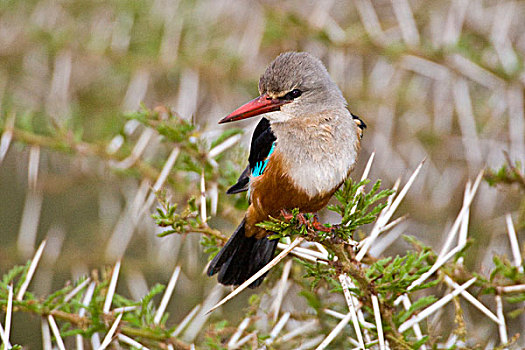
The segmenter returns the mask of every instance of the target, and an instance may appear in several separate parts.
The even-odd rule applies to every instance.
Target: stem
[[[15,128],[13,130],[13,139],[29,145],[36,145],[68,153],[74,153],[86,156],[96,156],[107,161],[120,161],[126,158],[126,155],[111,154],[106,151],[105,147],[84,142],[79,142],[71,140],[67,138],[63,139],[59,139],[54,137],[40,135],[27,131]],[[139,159],[137,159],[131,167],[135,168],[141,175],[154,181],[157,179],[160,173],[158,170]]]
[[[216,238],[222,242],[225,243],[227,242],[228,238],[221,233],[221,231],[214,229],[206,225],[203,225],[199,227],[192,227],[188,228],[188,232],[202,233]]]
[[[67,322],[73,325],[79,329],[87,329],[93,322],[87,317],[82,317],[77,314],[70,313],[59,310],[53,310],[49,311],[44,308],[39,308],[34,300],[26,302],[28,305],[17,305],[13,311],[17,310],[38,315],[44,317],[51,314],[53,317]],[[174,337],[156,332],[153,330],[144,328],[140,329],[131,327],[124,324],[119,328],[119,332],[131,337],[136,337],[156,342],[163,342],[167,344],[172,344],[177,349],[184,350],[188,350],[191,348],[189,345]],[[116,316],[109,314],[101,314],[101,316],[107,324],[111,324],[114,320]],[[31,304],[32,307],[27,306]]]

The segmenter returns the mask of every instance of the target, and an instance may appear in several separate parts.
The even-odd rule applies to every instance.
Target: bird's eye
[[[296,88],[285,95],[284,98],[288,100],[292,100],[301,96],[302,92]]]

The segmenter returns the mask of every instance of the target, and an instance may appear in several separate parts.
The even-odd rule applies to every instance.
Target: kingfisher
[[[333,194],[346,180],[356,164],[365,123],[347,109],[347,102],[338,86],[334,83],[322,62],[311,54],[304,52],[287,52],[279,55],[266,69],[260,78],[258,86],[260,96],[246,103],[221,120],[219,124],[236,121],[265,114],[253,132],[247,166],[235,184],[227,190],[228,194],[248,191],[250,204],[242,221],[227,242],[211,262],[207,271],[208,276],[218,275],[218,282],[224,285],[240,285],[262,268],[273,258],[278,240],[268,238],[272,233],[258,226],[260,222],[282,215],[289,218],[291,210],[298,208],[301,213],[315,213],[326,206]],[[266,275],[251,283],[250,288],[259,287]],[[315,227],[321,230],[325,228],[314,218]]]

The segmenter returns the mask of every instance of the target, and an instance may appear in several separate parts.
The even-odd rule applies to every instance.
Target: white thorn
[[[478,175],[471,190],[467,199],[464,203],[453,225],[448,234],[447,239],[441,251],[438,256],[439,258],[445,255],[450,247],[453,241],[461,223],[469,208],[480,184],[483,176],[483,170]]]
[[[232,336],[229,341],[227,345],[228,349],[234,349],[238,347],[237,343],[245,329],[247,328],[251,320],[251,318],[250,317],[246,317],[239,325],[236,331]]]
[[[500,340],[502,344],[504,344],[508,343],[508,338],[505,319],[503,311],[502,299],[500,295],[496,295],[495,300],[496,298],[497,314],[500,321],[499,326],[499,330]]]
[[[140,349],[144,350],[148,350],[150,349],[146,347],[138,342],[127,336],[123,334],[118,334],[117,339],[118,337],[118,340],[129,345],[130,345],[135,348],[140,350]]]
[[[265,344],[268,345],[272,344],[285,325],[288,321],[290,316],[290,312],[287,312],[283,314],[283,315],[274,327],[270,333],[270,338],[266,339]]]
[[[511,247],[514,259],[514,262],[515,266],[519,267],[520,271],[523,272],[522,260],[519,243],[518,242],[517,236],[512,219],[511,215],[507,213],[506,217],[507,229]]]
[[[79,292],[92,280],[88,277],[64,297],[64,303],[67,303],[79,293]]]
[[[5,337],[9,342],[12,318],[12,314],[13,294],[13,286],[11,285],[7,287],[9,291],[8,295],[8,298],[6,311],[5,326],[4,332],[5,336]]]
[[[0,339],[1,339],[3,344],[5,345],[7,349],[10,349],[11,347],[11,345],[8,338],[6,336],[3,328],[0,322]]]
[[[411,46],[415,46],[419,45],[419,35],[412,11],[409,4],[407,0],[393,0],[392,3],[393,9],[399,25],[403,39],[407,45]]]
[[[155,131],[150,128],[146,128],[142,133],[129,156],[123,160],[117,163],[114,163],[113,166],[120,169],[127,169],[137,162],[145,150],[151,138],[155,135]]]
[[[365,347],[363,337],[359,323],[356,309],[357,303],[357,299],[352,296],[349,290],[350,286],[350,282],[351,282],[346,274],[338,275],[348,305],[354,329],[358,339],[359,345],[363,350]]]
[[[53,348],[52,346],[51,333],[48,321],[45,317],[42,317],[41,324],[43,349],[46,350],[52,350]],[[11,346],[6,347],[9,349],[10,347]]]
[[[363,172],[361,179],[361,181],[362,181],[368,178],[371,168],[373,162],[375,157],[376,152],[374,151],[373,151],[370,156],[364,171]]]
[[[179,324],[172,334],[170,335],[173,337],[177,337],[184,329],[195,316],[202,306],[199,304],[194,307],[185,317]]]
[[[475,282],[477,278],[474,277],[456,289],[451,293],[445,296],[430,306],[419,312],[419,313],[400,325],[399,330],[400,334],[404,332],[409,328],[411,328],[414,324],[418,323],[442,307],[463,291],[465,290]]]
[[[519,285],[506,286],[502,287],[497,287],[498,292],[503,293],[512,293],[525,292],[525,284],[521,284]]]
[[[349,312],[336,326],[323,341],[319,345],[316,349],[317,350],[322,350],[326,348],[330,343],[341,331],[350,321],[350,320],[353,316],[352,317],[352,312]],[[364,345],[363,343],[363,348],[361,349],[364,349]]]
[[[120,260],[118,261],[117,261],[113,270],[112,276],[108,289],[104,305],[103,310],[104,313],[108,313],[110,310],[113,298],[115,291],[121,264]]]
[[[91,344],[92,348],[97,349],[101,346],[100,337],[98,333],[94,333],[91,337]]]
[[[174,270],[165,291],[158,309],[154,317],[154,324],[158,325],[164,313],[169,302],[173,292],[181,270],[180,266],[177,266]]]
[[[385,350],[385,342],[382,325],[382,320],[381,315],[378,298],[375,294],[372,294],[371,297],[374,313],[375,318],[376,326],[380,348],[380,350]]]
[[[116,318],[114,322],[105,337],[102,343],[98,349],[99,350],[104,350],[112,341],[116,330],[120,322],[123,315],[121,312]]]
[[[112,312],[112,313],[116,315],[117,314],[129,312],[134,311],[140,309],[140,307],[138,306],[124,306],[126,307],[121,307],[113,309]]]
[[[283,270],[280,282],[278,286],[278,291],[277,295],[273,304],[273,318],[274,322],[276,322],[279,314],[279,312],[288,282],[287,284],[289,273],[291,269],[292,264],[292,260],[288,260],[285,264],[283,268]]]
[[[407,288],[407,292],[411,290],[422,283],[429,277],[437,271],[442,265],[456,254],[462,249],[463,249],[463,246],[457,246],[446,255],[443,257],[438,259],[434,265],[432,266],[430,270],[423,274]]]
[[[476,298],[466,291],[464,291],[460,293],[465,299],[471,303],[482,312],[496,323],[497,323],[499,326],[501,322],[500,319],[479,301]],[[445,275],[444,276],[444,281],[451,287],[456,289],[460,287],[457,283],[452,280],[449,276]]]
[[[229,148],[235,144],[241,139],[242,135],[241,134],[237,134],[233,136],[228,138],[218,145],[211,149],[208,153],[208,157],[210,158],[214,158],[224,151]]]
[[[315,319],[313,320],[305,323],[305,324],[294,329],[288,333],[283,335],[280,340],[280,344],[285,344],[289,341],[295,337],[299,335],[304,335],[317,329],[318,322]]]
[[[257,334],[254,332],[252,332],[239,340],[236,345],[238,349],[239,348],[241,347],[249,341],[257,338]]]
[[[386,225],[403,199],[415,180],[421,169],[423,165],[424,160],[420,162],[420,163],[407,182],[403,188],[399,193],[392,203],[392,205],[383,210],[387,210],[383,215],[379,217],[374,226],[370,235],[366,241],[357,254],[355,259],[358,261],[362,260],[372,244],[375,240],[379,234],[382,227]]]
[[[48,321],[54,336],[55,336],[56,341],[57,345],[60,350],[66,350],[64,343],[57,325],[52,315],[48,315]]]
[[[14,113],[7,118],[7,119],[4,125],[4,132],[1,137],[0,140],[0,164],[1,164],[8,150],[12,140],[14,125],[15,118]]]
[[[79,316],[82,317],[85,315],[88,306],[91,301],[96,286],[96,282],[92,282],[87,289],[82,302],[83,307],[79,309]]]
[[[462,246],[466,245],[467,241],[468,231],[469,218],[470,214],[470,209],[467,209],[461,221],[458,238],[458,245]],[[471,185],[470,181],[467,181],[465,188],[463,202],[464,206],[467,200],[467,199],[470,195]],[[463,257],[458,258],[458,264],[463,264]]]
[[[423,339],[423,336],[419,323],[415,323],[412,327],[417,339],[419,340]],[[409,298],[407,294],[403,295],[403,305],[405,309],[405,310],[409,310],[411,306],[411,303]],[[421,349],[422,350],[427,350],[426,345],[422,344]]]
[[[46,240],[44,240],[40,245],[35,254],[30,265],[25,279],[22,285],[21,286],[16,298],[17,302],[22,300],[27,289],[30,283],[35,271],[42,254],[44,248],[46,244]]]
[[[206,202],[206,190],[205,181],[204,170],[203,168],[201,175],[200,187],[201,193],[201,219],[202,223],[206,223],[207,221]]]
[[[40,154],[40,147],[38,146],[32,146],[30,150],[29,158],[28,171],[28,182],[30,190],[36,190],[37,188],[38,173]]]
[[[170,154],[163,167],[153,187],[153,189],[155,192],[160,190],[167,178],[172,169],[179,154],[180,150],[178,147],[175,147]]]

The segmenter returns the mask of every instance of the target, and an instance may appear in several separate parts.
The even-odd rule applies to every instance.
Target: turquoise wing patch
[[[252,175],[253,177],[257,177],[263,174],[267,166],[270,157],[274,151],[276,142],[273,142],[270,150],[266,158],[262,161],[257,162],[255,166],[252,170]]]

